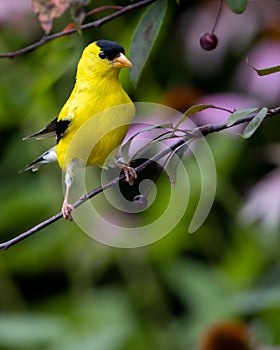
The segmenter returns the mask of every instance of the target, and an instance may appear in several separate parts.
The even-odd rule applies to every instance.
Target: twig
[[[232,126],[228,127],[226,123],[214,124],[209,124],[198,127],[192,130],[191,135],[192,133],[193,138],[199,138],[204,136],[227,129],[240,124],[246,123],[250,121],[255,117],[258,112],[255,112],[250,115],[243,118],[235,122]],[[59,213],[42,222],[21,234],[17,236],[12,239],[7,241],[0,244],[0,250],[5,250],[37,232],[59,220],[62,218],[62,214]],[[170,153],[175,151],[189,140],[189,136],[188,134],[187,139],[183,137],[166,149],[145,162],[136,168],[135,169],[136,173],[141,173],[145,169],[153,162],[158,160],[164,157]],[[85,202],[99,194],[112,186],[120,181],[125,179],[125,175],[123,173],[122,175],[113,179],[109,182],[98,187],[84,195],[72,205],[76,209]],[[273,116],[280,115],[280,107],[269,110],[265,119]]]
[[[120,10],[124,8],[123,6],[111,5],[103,5],[105,6],[101,6],[97,8],[92,9],[92,10],[87,13],[86,12],[86,17],[90,16],[99,12],[106,10]]]
[[[92,28],[97,28],[112,20],[132,11],[146,6],[158,0],[143,0],[126,6],[117,11],[112,14],[95,21],[82,25],[81,24],[80,31],[86,30]],[[30,45],[18,50],[13,52],[0,54],[0,58],[9,58],[11,59],[15,57],[32,51],[46,43],[57,38],[72,34],[77,32],[75,27],[68,30],[60,32],[46,36],[44,36],[38,41]]]

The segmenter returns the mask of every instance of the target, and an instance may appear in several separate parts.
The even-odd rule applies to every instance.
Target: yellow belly
[[[135,113],[134,105],[130,102],[128,103],[117,105],[98,113],[93,114],[93,112],[88,113],[89,118],[86,120],[80,120],[75,116],[66,133],[61,139],[57,146],[57,154],[60,167],[65,170],[71,161],[75,159],[79,160],[84,166],[94,165],[105,166],[113,160],[118,149],[122,141],[125,136],[130,123]]]

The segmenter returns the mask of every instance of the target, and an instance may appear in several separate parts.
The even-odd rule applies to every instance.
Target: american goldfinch
[[[41,130],[23,139],[35,138],[40,139],[55,136],[57,142],[56,146],[48,150],[24,168],[21,172],[28,170],[36,171],[45,164],[56,161],[64,172],[66,189],[62,209],[64,219],[72,220],[71,211],[75,209],[68,202],[70,189],[73,179],[75,166],[88,166],[96,164],[103,168],[112,161],[120,145],[135,114],[135,106],[120,84],[118,77],[121,67],[131,67],[132,63],[126,58],[123,47],[116,42],[105,40],[99,40],[92,43],[85,48],[78,64],[75,84],[72,92],[57,117]],[[136,176],[136,172],[128,166],[116,163],[123,168],[127,181],[131,183]]]

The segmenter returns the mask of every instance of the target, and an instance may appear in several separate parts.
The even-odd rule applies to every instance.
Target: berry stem
[[[214,34],[215,31],[219,20],[221,15],[223,3],[223,0],[220,0],[219,6],[215,21],[212,29],[211,34]]]

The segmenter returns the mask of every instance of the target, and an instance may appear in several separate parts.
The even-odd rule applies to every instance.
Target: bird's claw
[[[123,165],[122,169],[124,173],[125,177],[125,181],[126,181],[132,186],[137,178],[137,173],[134,168],[126,165]]]
[[[62,207],[61,211],[64,218],[65,219],[71,221],[73,220],[71,213],[73,211],[75,211],[75,208],[70,204],[66,201],[64,201]]]

